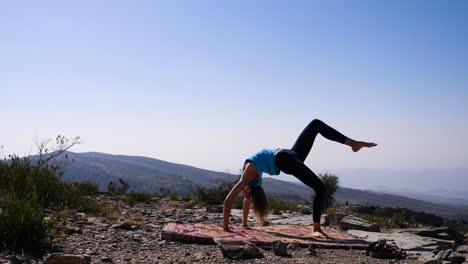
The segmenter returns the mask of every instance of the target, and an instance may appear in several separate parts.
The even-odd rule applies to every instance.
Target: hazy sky
[[[468,161],[468,1],[164,1],[113,1],[4,1],[0,3],[0,82],[1,114],[0,145],[4,146],[4,153],[28,154],[34,137],[81,136],[85,143],[72,149],[78,152],[94,151],[110,153],[147,156],[214,170],[237,172],[246,157],[261,148],[290,147],[307,123],[317,117],[354,139],[376,141],[379,147],[357,153],[344,146],[319,137],[306,163],[316,171],[341,168],[398,169],[433,168],[467,168]]]

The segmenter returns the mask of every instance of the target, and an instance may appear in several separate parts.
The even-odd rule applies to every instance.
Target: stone
[[[271,212],[273,215],[282,215],[282,212],[280,210],[276,209],[272,209]]]
[[[313,245],[309,245],[308,250],[310,254],[310,255],[315,256],[317,255],[317,252],[314,246]]]
[[[435,238],[445,240],[452,240],[458,243],[459,242],[463,241],[463,235],[455,230],[449,227],[440,227],[436,228],[410,228],[406,229],[406,232],[410,232],[420,236],[427,237]]]
[[[443,264],[443,261],[439,260],[429,260],[425,262],[423,263],[425,264]]]
[[[109,257],[102,257],[101,260],[101,262],[109,263],[113,263],[113,259]]]
[[[466,258],[462,255],[458,254],[454,254],[450,259],[450,262],[453,264],[461,264],[465,262]]]
[[[111,228],[116,229],[127,230],[131,231],[139,229],[139,226],[135,225],[133,225],[129,222],[127,221],[120,224],[112,225]]]
[[[78,234],[83,234],[83,233],[82,229],[68,225],[64,227],[64,233],[69,234],[67,235]]]
[[[279,219],[271,220],[271,223],[275,225],[311,225],[313,224],[312,217],[309,215],[302,215],[300,216],[293,216],[285,218]]]
[[[49,256],[44,260],[43,264],[90,264],[91,262],[91,257],[86,255],[62,254],[64,253],[56,253]]]
[[[349,229],[356,230],[361,230],[365,231],[378,232],[380,231],[380,227],[376,224],[360,218],[355,216],[348,215],[348,216],[343,217],[339,223],[340,228],[341,228],[345,230],[351,230]]]
[[[386,233],[364,231],[360,230],[348,230],[347,232],[352,235],[362,239],[370,243],[382,239],[395,242],[398,247],[412,255],[418,255],[418,259],[423,262],[425,261],[434,260],[434,251],[437,250],[437,254],[440,252],[445,250],[454,246],[453,241],[442,240],[440,239],[420,236],[406,229],[391,229],[384,232]]]
[[[193,255],[195,259],[200,260],[204,258],[205,257],[203,253],[201,252],[197,252]]]
[[[283,242],[279,240],[278,241],[274,241],[272,244],[272,248],[275,255],[280,256],[287,256],[289,255],[287,251],[288,251],[288,245],[290,244],[286,243]]]
[[[324,214],[321,216],[320,223],[323,226],[329,226],[331,222],[330,219],[329,215],[325,214]]]
[[[206,212],[213,213],[222,213],[223,211],[223,206],[221,205],[208,205],[206,208]]]
[[[218,244],[223,254],[223,256],[232,259],[238,259],[251,258],[262,257],[262,255],[259,248],[254,244],[245,240],[235,240],[229,239],[217,238],[213,241]]]
[[[451,255],[452,251],[451,249],[447,250],[442,250],[436,254],[437,255],[433,258],[436,260],[448,260],[449,256]]]

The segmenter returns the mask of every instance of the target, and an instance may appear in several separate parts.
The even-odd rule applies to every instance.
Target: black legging
[[[319,222],[324,207],[326,188],[322,182],[304,163],[305,160],[310,151],[316,137],[318,133],[330,140],[335,141],[340,143],[344,143],[347,137],[342,134],[318,119],[313,119],[307,126],[299,136],[291,150],[287,149],[283,149],[276,154],[275,159],[275,163],[279,169],[285,173],[293,175],[305,184],[315,190],[316,195],[313,204],[313,222]]]

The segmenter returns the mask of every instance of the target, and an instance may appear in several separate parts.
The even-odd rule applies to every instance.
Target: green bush
[[[338,176],[328,173],[324,173],[326,174],[319,174],[319,177],[325,186],[325,187],[327,191],[325,195],[325,209],[331,206],[335,203],[335,199],[334,196],[337,191],[339,188],[339,180]]]
[[[127,193],[125,197],[124,196],[123,201],[132,206],[136,204],[137,203],[147,203],[151,201],[152,196],[148,194],[141,192],[129,192],[131,193]]]
[[[238,181],[230,181],[219,179],[218,182],[218,187],[214,188],[209,188],[199,187],[193,192],[195,199],[199,201],[205,205],[222,205],[225,199],[231,190]]]
[[[126,182],[121,178],[119,178],[117,183],[120,185],[118,187],[117,184],[112,181],[109,182],[108,189],[108,193],[112,195],[123,195],[127,192],[130,187],[128,183]]]
[[[15,193],[11,194],[8,198],[3,199],[1,207],[3,208],[0,217],[0,239],[3,245],[10,249],[25,248],[30,248],[41,242],[46,238],[51,227],[56,222],[45,220],[45,211],[37,201],[38,197],[36,193],[31,192],[28,198],[19,199]]]
[[[99,192],[99,187],[98,185],[88,181],[83,181],[85,182],[72,182],[71,184],[75,185],[75,190],[84,195],[91,195],[95,194]]]
[[[442,226],[445,222],[443,218],[438,216],[423,212],[417,212],[404,208],[392,208],[388,207],[368,206],[355,206],[350,208],[352,212],[365,219],[379,224],[383,228],[407,228],[429,226]]]
[[[300,209],[300,208],[296,203],[292,203],[281,200],[274,199],[270,197],[268,197],[269,209],[272,210],[280,210],[299,211]]]
[[[169,199],[173,201],[179,201],[180,200],[180,196],[178,194],[174,193],[170,195]]]
[[[62,182],[63,171],[61,166],[68,159],[53,160],[75,143],[67,144],[67,140],[60,136],[57,139],[58,150],[48,154],[44,143],[39,145],[39,155],[21,158],[15,155],[11,155],[0,161],[0,244],[12,250],[22,250],[26,251],[36,248],[35,243],[53,240],[60,235],[56,224],[61,220],[53,215],[46,215],[46,209],[54,210],[73,209],[99,214],[108,209],[103,203],[97,203],[85,196],[97,192],[97,186],[90,183]]]
[[[192,209],[196,206],[200,204],[200,201],[194,200],[195,201],[190,201],[185,203],[184,206],[185,209]]]

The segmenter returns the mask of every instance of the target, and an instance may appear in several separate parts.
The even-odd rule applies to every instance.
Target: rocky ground
[[[416,259],[396,260],[389,260],[377,259],[366,256],[362,250],[326,249],[316,249],[316,255],[311,254],[307,248],[289,246],[288,252],[291,256],[285,257],[276,256],[271,248],[265,247],[260,250],[264,257],[254,259],[234,260],[223,257],[222,253],[217,245],[207,245],[191,244],[162,240],[161,231],[165,223],[174,221],[180,223],[221,223],[222,213],[208,213],[204,208],[196,209],[184,209],[182,202],[158,199],[148,203],[143,203],[132,206],[121,204],[120,212],[107,217],[93,217],[83,213],[67,212],[67,228],[69,235],[56,251],[60,254],[73,254],[78,256],[75,260],[71,259],[62,263],[86,263],[86,259],[91,259],[91,263],[238,263],[379,263],[419,263]],[[0,263],[43,263],[46,257],[37,259],[15,255],[4,252],[0,254]],[[272,216],[271,222],[278,223],[294,219],[301,221],[309,216],[301,215],[297,213],[278,213]],[[241,223],[240,210],[234,210],[231,223],[236,224]],[[107,199],[102,196],[97,199]],[[251,218],[251,225],[255,225]],[[119,203],[115,199],[113,203]]]

